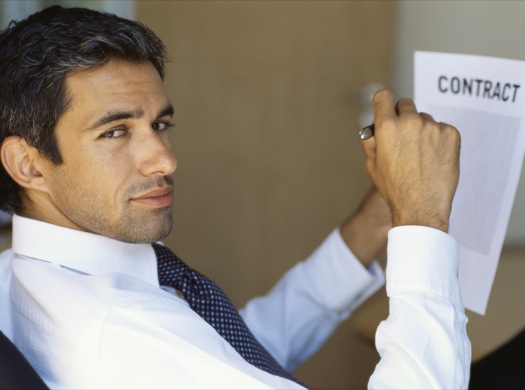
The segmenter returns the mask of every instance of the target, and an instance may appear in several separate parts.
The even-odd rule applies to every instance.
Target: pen
[[[365,140],[370,138],[374,136],[375,126],[376,125],[372,124],[363,128],[359,131],[359,136],[361,140]]]

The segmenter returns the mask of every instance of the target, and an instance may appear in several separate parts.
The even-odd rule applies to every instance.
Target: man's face
[[[167,131],[173,112],[160,77],[152,64],[148,62],[140,63],[113,60],[99,68],[71,73],[66,80],[66,86],[71,98],[70,108],[60,119],[54,131],[63,160],[62,165],[45,164],[44,174],[49,193],[43,214],[46,221],[59,225],[95,233],[128,242],[153,242],[168,236],[172,226],[172,180],[169,176],[176,170],[176,160],[170,149]]]

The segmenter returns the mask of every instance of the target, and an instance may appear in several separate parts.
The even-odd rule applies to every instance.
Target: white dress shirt
[[[13,249],[0,255],[1,304],[2,313],[9,312],[0,323],[1,328],[18,346],[51,388],[296,388],[300,386],[285,379],[271,375],[250,365],[179,297],[158,287],[155,253],[150,245],[122,243],[102,236],[68,229],[16,216],[13,221]],[[417,241],[411,240],[410,228],[397,228],[390,232],[388,278],[392,315],[378,330],[378,348],[383,357],[370,382],[370,387],[465,387],[468,380],[470,350],[464,329],[466,324],[457,287],[457,245],[449,236],[431,229],[413,228],[419,235]],[[363,300],[382,284],[382,275],[376,264],[369,270],[362,269],[335,230],[312,256],[289,271],[267,296],[251,301],[241,313],[255,335],[284,367],[293,369],[318,349],[339,323]],[[421,250],[406,250],[405,245],[420,244]],[[430,250],[424,248],[439,248],[439,255]]]

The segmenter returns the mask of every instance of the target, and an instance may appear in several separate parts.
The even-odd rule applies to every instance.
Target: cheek
[[[79,185],[90,187],[87,190],[100,199],[101,198],[113,207],[119,209],[123,206],[119,204],[126,201],[127,190],[130,186],[131,178],[133,177],[128,165],[119,160],[109,159],[105,159],[94,164],[83,171],[84,175],[84,183]]]
[[[123,148],[115,148],[112,150],[108,150],[110,145],[91,144],[80,148],[78,144],[75,151],[69,150],[64,158],[62,179],[75,188],[70,188],[69,192],[75,192],[84,197],[85,202],[87,195],[100,200],[103,199],[109,204],[115,205],[125,197],[126,189],[129,185],[133,176],[132,171],[133,165],[126,152]]]

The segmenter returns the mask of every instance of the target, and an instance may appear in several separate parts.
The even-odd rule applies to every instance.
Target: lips
[[[147,206],[158,207],[164,207],[168,206],[172,204],[173,196],[172,188],[168,187],[163,189],[156,189],[148,192],[142,195],[135,197],[130,200]]]

